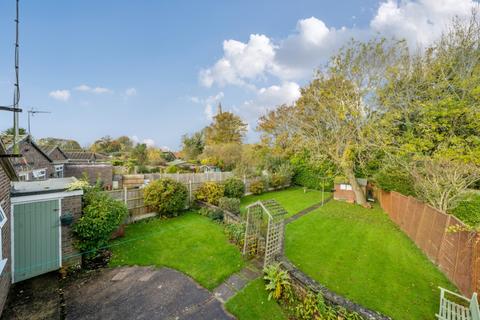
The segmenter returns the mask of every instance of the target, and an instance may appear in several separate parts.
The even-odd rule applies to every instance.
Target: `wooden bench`
[[[441,320],[480,320],[480,313],[479,306],[477,298],[477,293],[473,294],[471,300],[465,297],[440,287],[441,292],[440,299],[440,306],[439,313],[435,316]],[[447,299],[446,294],[450,297],[454,299]],[[464,304],[459,304],[464,301]]]

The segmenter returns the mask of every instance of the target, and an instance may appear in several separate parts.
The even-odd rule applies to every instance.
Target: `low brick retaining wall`
[[[344,307],[347,311],[359,313],[364,319],[373,320],[391,320],[391,318],[380,313],[366,308],[347,299],[331,291],[314,280],[297,268],[285,257],[282,257],[277,259],[281,263],[281,267],[288,271],[291,278],[294,289],[304,294],[310,291],[316,294],[321,293],[327,303]]]

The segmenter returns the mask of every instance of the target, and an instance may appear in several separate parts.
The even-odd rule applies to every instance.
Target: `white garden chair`
[[[440,297],[440,304],[439,313],[435,316],[440,320],[480,320],[480,313],[479,306],[477,298],[477,293],[473,293],[472,298],[470,299],[458,294],[448,290],[440,287],[441,294]]]

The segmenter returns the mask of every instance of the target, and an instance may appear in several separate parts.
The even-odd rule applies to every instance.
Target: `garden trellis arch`
[[[273,262],[277,256],[283,254],[284,230],[285,224],[284,220],[287,212],[279,203],[274,200],[268,200],[264,201],[258,201],[252,204],[247,207],[247,217],[243,253],[245,255],[254,255],[263,256],[263,267],[267,266]]]

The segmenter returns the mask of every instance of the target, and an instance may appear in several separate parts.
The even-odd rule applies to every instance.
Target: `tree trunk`
[[[366,201],[366,196],[363,190],[360,185],[359,185],[354,173],[353,168],[347,167],[349,168],[344,168],[344,173],[350,184],[355,195],[355,199],[356,203],[363,206],[364,207],[369,208],[372,206]]]

